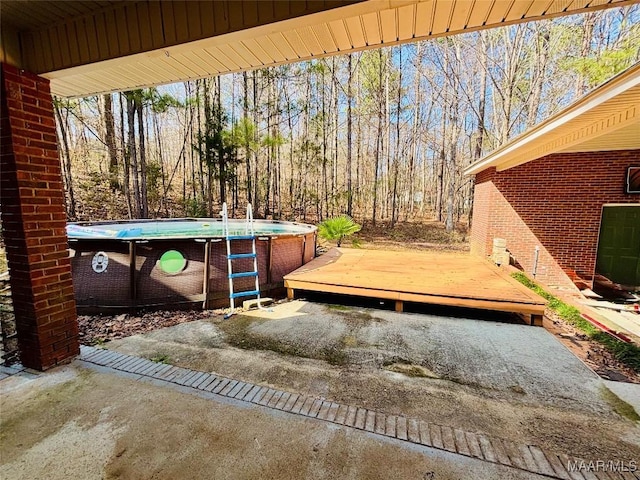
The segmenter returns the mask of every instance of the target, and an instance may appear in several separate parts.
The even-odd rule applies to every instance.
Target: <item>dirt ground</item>
[[[577,357],[601,377],[608,380],[640,384],[640,374],[631,369],[621,362],[617,360],[613,354],[596,341],[589,339],[589,337],[571,325],[561,319],[559,316],[548,308],[545,315],[544,328],[554,335],[563,344]]]
[[[388,414],[403,414],[431,422],[538,446],[584,458],[628,459],[640,457],[640,429],[632,413],[630,418],[623,402],[605,389],[601,381],[542,329],[515,324],[404,314],[336,305],[306,304],[298,316],[291,316],[292,302],[274,308],[276,318],[264,319],[260,315],[237,315],[226,321],[219,316],[110,342],[104,346],[118,351],[204,371],[209,371],[281,389],[378,410]],[[285,307],[285,313],[278,318],[280,307]]]
[[[420,250],[455,251],[469,251],[468,234],[468,225],[466,221],[458,223],[454,231],[447,232],[442,223],[432,219],[424,219],[420,221],[400,221],[392,227],[387,222],[378,222],[375,226],[368,222],[362,226],[362,230],[352,237],[361,248],[374,249],[399,250],[416,249]],[[349,238],[344,241],[344,245],[349,245]],[[322,246],[334,246],[328,244],[324,244],[319,240]]]

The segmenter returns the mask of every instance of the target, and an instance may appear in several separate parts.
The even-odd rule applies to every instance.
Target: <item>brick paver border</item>
[[[389,415],[378,411],[335,402],[319,397],[311,397],[225,377],[211,373],[196,371],[153,361],[101,348],[82,346],[79,361],[181,386],[310,418],[342,425],[376,434],[457,454],[546,476],[565,480],[614,479],[640,479],[640,473],[584,472],[568,470],[568,464],[582,460],[563,454],[556,454],[533,445],[521,444],[476,432],[469,432],[443,425],[428,423],[412,417]]]

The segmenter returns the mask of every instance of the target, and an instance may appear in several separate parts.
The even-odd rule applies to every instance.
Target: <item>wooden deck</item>
[[[546,301],[542,298],[512,278],[498,267],[481,258],[465,254],[433,252],[406,252],[335,248],[284,277],[289,298],[294,298],[296,290],[341,294],[392,300],[396,301],[396,311],[402,311],[404,302],[424,303],[509,312],[519,314],[532,324],[541,325]]]

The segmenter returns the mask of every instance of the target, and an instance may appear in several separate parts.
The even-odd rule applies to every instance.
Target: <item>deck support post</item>
[[[543,315],[532,314],[531,317],[531,323],[529,323],[533,326],[543,326]]]
[[[288,300],[294,300],[295,296],[294,289],[292,288],[287,288],[287,296]]]
[[[207,239],[204,245],[204,258],[203,293],[203,297],[204,297],[202,306],[203,310],[207,310],[209,307],[210,279],[211,265],[210,267],[211,247],[211,241]]]
[[[135,241],[129,241],[129,271],[130,293],[131,307],[135,307],[137,298],[137,284],[136,251],[137,250]]]
[[[398,312],[403,312],[403,301],[401,300],[396,300],[395,303],[395,311]]]

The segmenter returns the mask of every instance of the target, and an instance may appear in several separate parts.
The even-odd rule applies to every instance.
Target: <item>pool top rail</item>
[[[224,238],[222,220],[218,218],[182,218],[180,219],[133,220],[68,223],[67,228],[67,234],[70,240],[84,239],[89,240],[103,240],[107,239],[128,240],[179,239],[201,238]],[[271,220],[254,220],[256,236],[291,235],[304,235],[316,230],[315,226],[301,223]],[[230,235],[243,235],[245,228],[245,221],[240,219],[229,219]]]

